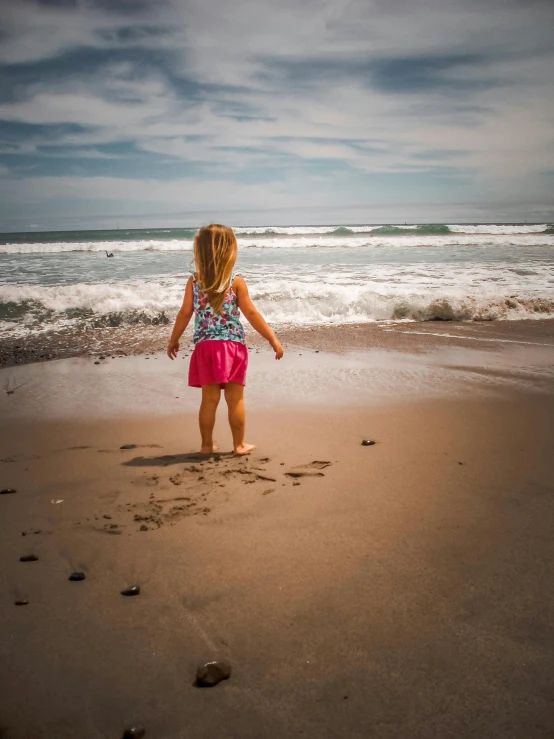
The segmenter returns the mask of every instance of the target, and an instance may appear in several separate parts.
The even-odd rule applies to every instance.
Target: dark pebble
[[[120,447],[121,450],[132,449],[134,449],[138,446],[135,444],[125,444]]]
[[[230,663],[226,661],[214,661],[212,662],[208,662],[202,665],[198,666],[196,676],[196,685],[202,687],[213,687],[222,681],[230,678],[232,670],[232,667]]]
[[[100,365],[100,362],[99,361],[95,361],[94,364],[96,365]]]
[[[146,733],[144,728],[140,727],[132,727],[124,730],[122,737],[122,739],[142,739]]]
[[[33,554],[29,554],[31,555],[25,555],[20,557],[20,562],[33,562],[38,561],[39,557]]]
[[[4,488],[6,489],[2,489],[0,492],[1,495],[14,494],[17,492],[16,489],[10,488]]]
[[[81,572],[74,572],[69,576],[68,580],[71,581],[83,581],[85,578],[85,574]]]
[[[121,591],[122,596],[138,596],[140,593],[140,586],[136,585],[138,586],[132,586]]]
[[[375,445],[376,442],[372,440],[363,440],[362,443],[363,446],[370,446]]]
[[[24,606],[29,604],[29,601],[27,600],[21,599],[23,600],[16,600],[15,603],[16,606]]]
[[[147,526],[143,524],[142,526],[141,524],[139,531],[148,531],[148,527]]]

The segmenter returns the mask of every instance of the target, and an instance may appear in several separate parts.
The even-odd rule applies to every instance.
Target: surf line
[[[487,338],[468,336],[455,335],[443,333],[435,333],[419,331],[415,331],[391,329],[383,329],[383,331],[407,334],[414,334],[428,336],[433,336],[466,340],[499,343],[509,343],[554,348],[554,344],[546,344],[542,343],[516,340],[503,339]]]

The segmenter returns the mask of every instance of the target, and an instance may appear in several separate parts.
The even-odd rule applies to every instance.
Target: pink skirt
[[[188,384],[192,387],[200,387],[204,385],[215,384],[223,385],[230,382],[245,385],[246,374],[248,363],[248,351],[246,346],[242,343],[226,340],[203,340],[196,345],[190,360]]]

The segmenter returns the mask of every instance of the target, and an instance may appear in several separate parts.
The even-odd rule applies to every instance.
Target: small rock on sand
[[[232,670],[231,664],[224,660],[216,661],[208,662],[202,665],[198,666],[196,676],[196,685],[202,687],[213,687],[222,681],[230,678]]]
[[[324,473],[320,472],[306,471],[291,471],[285,473],[285,476],[293,478],[312,477],[323,477]]]
[[[141,727],[132,727],[124,730],[122,737],[122,739],[142,739],[146,734],[145,729]]]
[[[30,601],[23,599],[20,600],[16,600],[15,603],[16,606],[21,606],[28,605]]]
[[[16,489],[10,488],[5,488],[0,491],[0,495],[3,495],[14,494],[17,492]]]
[[[364,440],[360,443],[364,446],[370,446],[375,445],[376,442],[373,440]]]
[[[120,447],[121,451],[122,450],[134,449],[138,447],[137,446],[136,444],[125,444]]]
[[[85,578],[85,574],[81,572],[74,572],[69,576],[68,580],[71,581],[83,581]]]
[[[143,531],[141,532],[148,531],[148,526],[147,526],[143,524],[142,526],[141,524],[139,531]]]
[[[140,586],[136,585],[137,586],[132,586],[121,591],[122,596],[137,596],[139,595],[141,591]]]
[[[28,554],[30,555],[25,555],[20,557],[20,562],[33,562],[38,561],[39,557],[33,554]]]

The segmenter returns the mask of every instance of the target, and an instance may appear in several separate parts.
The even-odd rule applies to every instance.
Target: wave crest
[[[459,290],[445,288],[424,293],[411,290],[408,285],[394,291],[373,285],[350,285],[315,282],[308,283],[279,281],[250,280],[250,292],[261,312],[274,325],[311,325],[370,322],[391,320],[434,321],[476,321],[515,320],[533,318],[554,318],[554,299],[523,291],[506,295],[500,291],[486,295],[468,295]],[[67,325],[96,328],[138,324],[165,325],[174,318],[183,298],[181,281],[170,282],[138,281],[133,283],[107,284],[76,284],[61,286],[16,286],[0,288],[0,333],[42,331]]]

